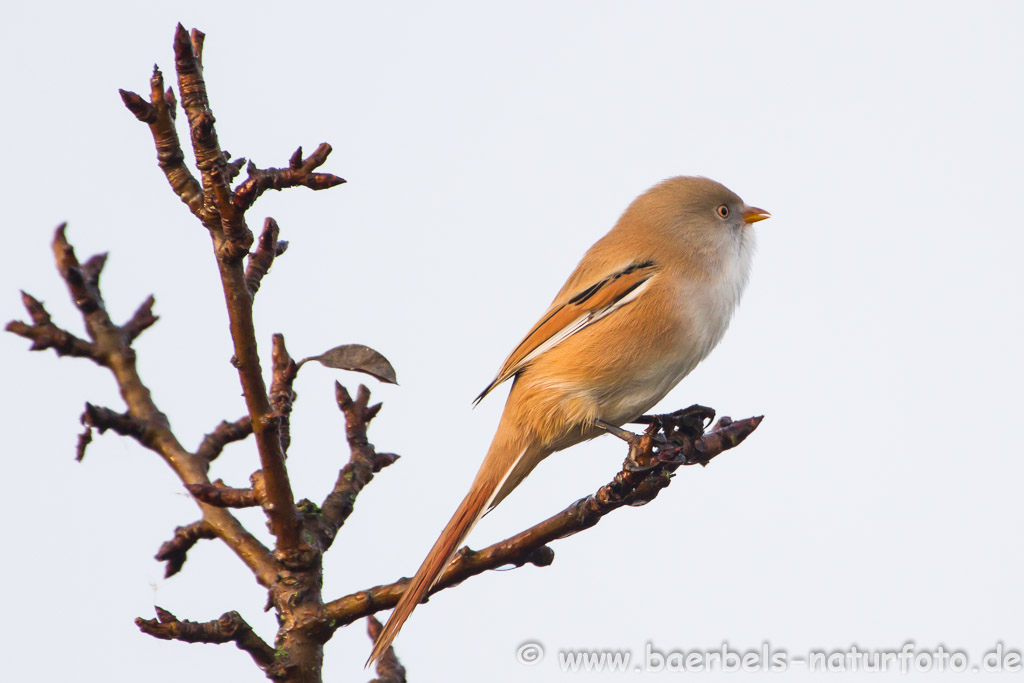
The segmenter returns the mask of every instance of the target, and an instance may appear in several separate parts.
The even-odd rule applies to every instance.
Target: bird
[[[431,589],[477,521],[507,497],[546,456],[629,423],[648,411],[701,362],[721,340],[747,283],[755,242],[752,224],[770,217],[768,211],[748,205],[726,186],[703,176],[678,176],[660,182],[635,198],[607,234],[590,247],[543,315],[509,355],[491,383],[477,396],[474,406],[504,381],[513,381],[496,433],[467,494],[412,578],[375,641],[367,666],[386,652],[411,613]]]

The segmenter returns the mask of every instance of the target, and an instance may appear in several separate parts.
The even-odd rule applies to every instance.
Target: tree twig
[[[172,88],[164,89],[163,75],[155,65],[150,81],[150,98],[149,103],[133,91],[120,90],[121,97],[129,111],[141,121],[148,124],[156,146],[158,165],[164,173],[173,191],[189,208],[194,215],[205,221],[209,219],[204,214],[204,196],[202,188],[184,162],[185,158],[174,123],[177,106]]]
[[[211,432],[205,435],[200,445],[196,451],[196,455],[207,462],[212,461],[219,456],[227,444],[245,439],[252,434],[252,423],[250,415],[246,415],[233,422],[223,421]]]
[[[93,439],[92,429],[88,424],[78,438],[76,446],[76,455],[75,460],[80,463],[84,458],[87,447]]]
[[[40,351],[51,348],[60,356],[82,357],[91,359],[101,365],[106,365],[95,344],[81,339],[52,323],[51,317],[42,303],[22,290],[21,295],[23,304],[33,324],[29,325],[19,321],[11,321],[6,326],[6,330],[32,341],[30,351]]]
[[[269,396],[270,403],[273,408],[273,417],[277,422],[281,437],[281,449],[286,455],[291,442],[290,429],[290,416],[296,395],[292,387],[298,372],[299,366],[289,354],[285,345],[284,335],[277,333],[272,336],[272,379]]]
[[[151,295],[142,303],[132,316],[122,327],[122,331],[125,336],[127,344],[131,344],[140,334],[158,321],[159,317],[153,314],[153,307],[155,303],[155,298]]]
[[[75,457],[80,460],[92,438],[92,428],[109,429],[137,438],[144,446],[160,455],[175,471],[184,483],[209,483],[206,472],[208,463],[185,450],[171,431],[168,419],[157,406],[137,370],[135,352],[131,345],[132,333],[113,323],[105,307],[99,288],[99,276],[106,257],[94,257],[80,265],[66,236],[66,225],[62,224],[55,232],[53,247],[57,268],[67,287],[73,301],[82,314],[91,341],[85,341],[69,335],[53,323],[41,303],[27,295],[22,298],[33,322],[32,326],[9,324],[8,329],[47,347],[53,347],[60,354],[86,357],[111,370],[128,410],[124,413],[88,405],[82,419],[87,429],[79,436]],[[267,549],[241,526],[226,509],[202,505],[205,520],[225,542],[250,568],[262,585],[270,586],[276,575],[275,562]],[[137,321],[146,318],[146,313],[132,317]]]
[[[187,552],[201,539],[213,539],[217,537],[215,530],[212,526],[204,520],[199,520],[188,525],[177,527],[172,538],[161,545],[161,546],[154,558],[158,561],[166,562],[165,578],[169,578],[179,572],[187,559]]]
[[[274,534],[278,540],[278,552],[291,555],[301,550],[300,523],[284,462],[279,422],[273,415],[258,356],[252,313],[252,300],[247,289],[241,262],[254,240],[245,223],[244,213],[232,203],[226,172],[227,163],[220,147],[203,75],[200,57],[195,50],[203,41],[201,32],[194,31],[192,37],[180,23],[174,37],[175,67],[177,72],[182,107],[187,117],[196,164],[200,170],[204,202],[201,216],[212,237],[229,318],[229,327],[234,347],[234,359],[249,414],[265,480],[267,496],[265,508]]]
[[[257,250],[250,254],[245,271],[245,278],[247,289],[253,298],[258,291],[263,278],[269,270],[275,258],[286,252],[288,241],[278,241],[279,227],[273,218],[268,217],[265,221],[263,230],[257,242]]]
[[[290,187],[303,186],[316,190],[328,189],[346,182],[343,178],[327,173],[316,173],[312,171],[325,163],[332,150],[329,144],[322,142],[311,155],[303,160],[301,146],[296,150],[290,159],[288,168],[277,168],[259,169],[250,161],[248,168],[248,178],[235,190],[233,200],[236,206],[243,211],[251,207],[262,193],[270,189],[279,190]]]
[[[236,488],[225,486],[220,479],[210,484],[186,484],[185,488],[197,499],[209,505],[228,508],[243,508],[260,506],[262,502],[253,488]]]
[[[394,463],[400,456],[390,453],[378,453],[367,439],[367,427],[380,410],[382,404],[368,405],[371,392],[363,385],[359,386],[355,401],[339,382],[335,382],[336,401],[346,420],[346,435],[350,450],[350,461],[341,469],[334,487],[321,505],[325,551],[331,545],[338,530],[345,522],[353,510],[356,497],[380,470]]]
[[[514,536],[479,551],[461,549],[431,591],[430,595],[460,583],[470,577],[501,566],[531,564],[546,566],[552,562],[554,554],[547,544],[594,526],[604,516],[621,507],[642,505],[654,499],[662,489],[670,484],[672,471],[685,464],[706,464],[718,454],[739,444],[757,428],[763,418],[755,417],[733,422],[726,417],[708,433],[674,448],[658,449],[652,439],[647,439],[648,457],[654,459],[655,466],[639,471],[631,465],[625,466],[610,483],[602,487],[592,495],[577,501],[558,514]],[[410,579],[404,578],[393,583],[361,591],[327,603],[324,611],[337,627],[396,605]]]
[[[219,619],[207,622],[196,622],[185,620],[180,620],[167,610],[156,607],[157,619],[136,618],[135,622],[141,631],[156,638],[167,640],[175,640],[191,643],[212,643],[216,644],[234,642],[239,649],[248,653],[259,667],[266,671],[275,664],[275,650],[258,636],[247,622],[235,611],[225,613]]]
[[[279,334],[273,336],[271,381],[268,389],[260,363],[253,322],[253,299],[270,267],[286,246],[273,219],[267,218],[255,249],[245,213],[266,190],[303,186],[319,191],[346,182],[333,174],[317,172],[332,151],[326,142],[305,159],[299,147],[285,168],[259,169],[250,162],[246,179],[231,189],[245,161],[221,149],[203,75],[202,56],[204,33],[178,25],[173,39],[177,80],[199,177],[188,170],[175,126],[177,103],[158,68],[153,70],[148,101],[133,92],[120,91],[126,108],[151,129],[159,164],[174,192],[210,233],[226,304],[236,366],[248,414],[233,422],[222,421],[191,454],[183,448],[137,372],[134,340],[157,321],[150,295],[123,325],[114,325],[101,295],[100,277],[107,258],[103,253],[79,263],[61,225],[52,244],[58,270],[84,320],[89,340],[81,339],[54,324],[42,303],[24,292],[21,297],[32,323],[13,321],[6,328],[32,341],[32,350],[51,348],[59,355],[85,357],[111,370],[127,408],[124,413],[86,403],[76,454],[81,460],[96,428],[131,437],[158,454],[171,466],[202,509],[202,519],[177,529],[156,555],[170,576],[180,571],[190,549],[201,539],[221,538],[245,563],[269,592],[268,608],[276,607],[279,626],[274,648],[259,638],[235,611],[203,623],[182,620],[157,607],[157,619],[136,619],[139,629],[158,638],[211,643],[235,642],[276,682],[303,683],[320,682],[324,644],[338,628],[367,615],[371,638],[382,628],[372,613],[395,605],[408,579],[348,595],[325,605],[322,598],[322,556],[352,512],[356,498],[378,471],[396,461],[397,455],[378,452],[367,439],[367,427],[382,406],[369,404],[370,391],[361,385],[355,400],[337,383],[336,400],[345,417],[350,456],[320,508],[306,500],[295,502],[285,461],[290,442],[290,416],[296,396],[293,386],[299,368]],[[642,437],[626,434],[631,445],[629,461],[612,482],[550,519],[478,552],[462,548],[432,592],[448,588],[471,576],[505,565],[550,565],[555,555],[548,543],[588,528],[620,506],[645,504],[656,497],[680,465],[707,464],[720,453],[738,444],[757,427],[760,417],[734,422],[725,417],[706,434],[702,420],[695,429],[691,413],[649,417],[650,427]],[[231,443],[253,434],[261,466],[251,477],[252,488],[233,488],[208,478],[210,463]],[[273,553],[250,534],[226,508],[262,505],[276,540]],[[394,368],[373,350],[352,343],[310,358],[328,366],[352,369],[342,354],[357,348],[378,355],[384,366],[365,364],[354,368],[394,383]],[[405,671],[391,649],[378,663],[378,681],[405,681]]]
[[[97,406],[87,402],[80,419],[81,423],[86,426],[98,429],[101,434],[109,429],[120,435],[131,437],[143,445],[149,447],[153,442],[154,435],[148,432],[148,428],[145,422],[134,417],[129,412],[119,413],[108,408]]]
[[[406,683],[406,671],[398,659],[393,646],[390,646],[378,660],[375,669],[378,677],[369,683]],[[380,633],[383,629],[383,625],[371,614],[367,619],[367,633],[371,642],[375,642]]]

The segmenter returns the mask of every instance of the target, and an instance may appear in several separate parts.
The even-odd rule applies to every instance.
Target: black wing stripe
[[[576,294],[561,306],[553,310],[536,324],[523,339],[527,339],[567,306],[574,305],[581,305],[591,298],[606,286],[621,277],[646,268],[650,268],[656,265],[653,260],[645,260],[631,264],[624,269],[590,286]],[[474,406],[478,404],[493,388],[503,380],[500,374],[479,394],[473,402]],[[618,299],[623,298],[647,281],[649,276],[635,283],[621,294]]]

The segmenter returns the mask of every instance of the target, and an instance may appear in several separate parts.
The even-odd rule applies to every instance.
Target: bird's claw
[[[638,454],[643,454],[650,450],[651,442],[651,434],[642,435],[634,433],[602,420],[595,420],[595,426],[625,441],[629,446],[629,453],[623,464],[624,469],[631,472],[642,472],[647,471],[658,465],[657,461],[646,464],[641,463],[638,458]]]
[[[683,435],[693,439],[699,438],[715,418],[715,411],[707,407],[695,404],[687,408],[661,415],[642,415],[633,422],[641,424],[647,424],[665,433],[668,440],[672,441],[674,435]]]
[[[632,473],[641,473],[650,471],[662,463],[658,461],[652,461],[647,464],[643,464],[635,460],[633,451],[631,449],[629,457],[626,458],[623,463],[623,469]]]
[[[595,421],[595,426],[619,438],[628,443],[631,447],[639,444],[642,436],[634,433],[599,419]]]

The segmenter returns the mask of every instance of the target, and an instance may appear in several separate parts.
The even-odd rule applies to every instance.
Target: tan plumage
[[[499,426],[470,490],[417,571],[374,645],[368,664],[383,654],[417,604],[424,598],[472,527],[487,509],[500,503],[547,455],[603,433],[596,421],[622,426],[650,409],[710,352],[722,337],[746,282],[753,246],[752,223],[769,217],[763,210],[749,207],[723,185],[703,177],[677,177],[662,182],[635,199],[613,229],[590,248],[543,316],[509,356],[494,380],[477,398],[477,402],[504,380],[515,377]]]

